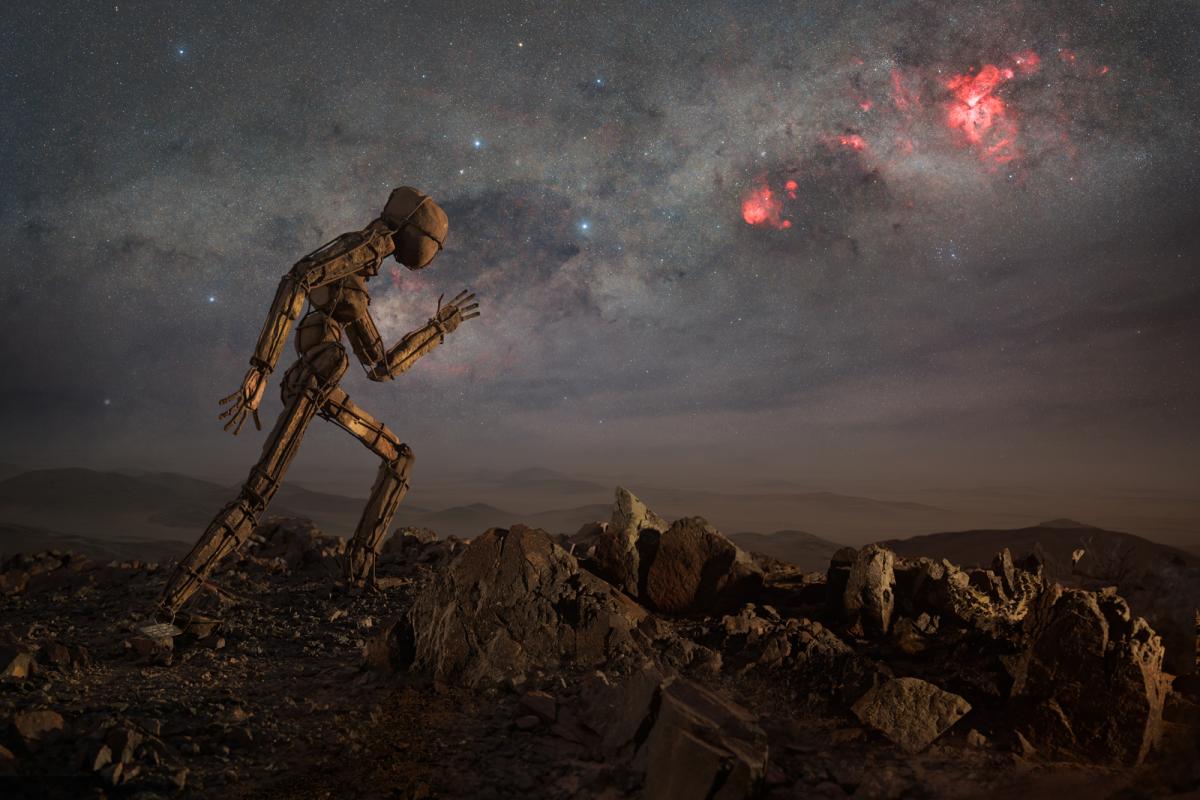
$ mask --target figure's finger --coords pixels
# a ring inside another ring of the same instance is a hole
[[[252,411],[254,423],[257,430],[261,431],[262,428],[257,409],[255,409]]]
[[[479,307],[479,303],[472,303],[472,304],[460,307],[460,311],[465,312],[475,309]]]
[[[229,418],[223,427],[223,430],[227,431],[238,422],[242,415],[240,414],[235,414]]]
[[[237,425],[234,430],[232,435],[236,436],[238,435],[248,415],[243,414],[240,418]]]
[[[230,402],[236,398],[241,395],[241,391],[239,390],[219,400],[219,405],[224,405]]]
[[[463,289],[452,301],[451,299],[451,304],[456,304],[463,301],[464,297],[471,291],[468,289]]]
[[[476,311],[475,312],[463,315],[461,320],[465,321],[480,316],[480,312]]]
[[[238,410],[239,406],[238,405],[234,405],[227,408],[219,414],[218,419],[224,419],[232,415]]]

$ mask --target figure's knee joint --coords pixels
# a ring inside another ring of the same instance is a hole
[[[396,446],[396,456],[387,462],[393,471],[402,476],[407,477],[415,460],[415,457],[410,447],[406,443],[401,443]]]

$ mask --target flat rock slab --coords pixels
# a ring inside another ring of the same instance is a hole
[[[879,731],[907,752],[916,753],[923,750],[971,710],[971,706],[965,699],[920,679],[906,677],[892,679],[870,690],[855,703],[852,710],[863,723]]]

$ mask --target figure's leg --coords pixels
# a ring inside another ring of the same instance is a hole
[[[381,458],[382,462],[369,498],[359,522],[347,555],[344,578],[351,587],[362,587],[373,574],[375,560],[396,509],[408,490],[410,473],[414,459],[411,449],[403,443],[384,425],[351,401],[343,390],[337,388],[327,399],[319,413],[351,433]]]
[[[259,518],[275,494],[308,426],[326,398],[334,391],[348,364],[345,352],[337,345],[310,354],[293,365],[285,375],[283,382],[284,409],[265,443],[259,460],[251,470],[237,499],[224,507],[216,516],[190,552],[178,565],[164,588],[159,607],[165,616],[173,617],[187,600],[195,593],[222,558],[242,545],[256,527]]]

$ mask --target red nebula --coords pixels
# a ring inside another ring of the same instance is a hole
[[[844,147],[860,152],[866,149],[866,143],[862,136],[857,134],[844,134],[837,137],[838,144]]]
[[[798,185],[795,180],[788,180],[785,184],[785,191],[790,199],[796,199]]]
[[[753,226],[768,226],[780,229],[786,229],[791,227],[791,221],[782,218],[782,202],[765,182],[752,190],[742,201],[742,215],[745,222]],[[793,187],[790,191],[794,192],[794,182],[789,182]]]
[[[947,84],[953,95],[947,114],[947,123],[951,128],[962,131],[969,143],[980,148],[982,158],[1005,164],[1017,156],[1016,141],[1017,127],[1004,102],[995,92],[1005,82],[1015,75],[1011,69],[1001,69],[992,64],[986,64],[975,75],[963,74],[954,76]]]
[[[894,68],[891,71],[891,78],[893,93],[893,101],[897,109],[903,111],[907,111],[913,108],[920,107],[920,99],[918,94],[910,89],[905,85],[903,77],[898,69]]]
[[[1040,68],[1040,58],[1032,49],[1014,54],[1013,59],[1018,69],[1022,74],[1027,75],[1035,73]]]

